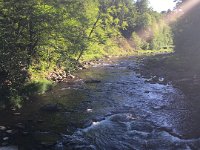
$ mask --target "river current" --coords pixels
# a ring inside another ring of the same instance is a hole
[[[25,128],[30,135],[23,137],[25,135],[20,136],[20,140],[13,139],[14,143],[18,145],[22,149],[30,148],[35,149],[45,149],[68,150],[72,149],[87,150],[167,150],[181,150],[200,149],[200,116],[200,110],[193,108],[190,102],[180,90],[173,87],[170,83],[164,85],[164,78],[159,77],[160,82],[156,83],[149,82],[151,79],[144,78],[134,70],[140,69],[138,63],[133,57],[124,59],[116,60],[111,63],[101,63],[88,69],[82,70],[75,74],[81,78],[71,83],[62,83],[57,86],[53,90],[42,96],[37,97],[33,100],[31,108],[24,108],[22,111],[22,117],[18,116],[15,123],[19,123],[19,119],[25,126]],[[58,112],[45,112],[40,110],[41,107],[50,104],[59,104],[63,109]],[[34,145],[39,141],[43,146],[38,147]],[[32,130],[26,129],[30,124],[34,126]],[[56,137],[56,141],[53,145],[50,141]],[[29,144],[23,144],[27,140]],[[28,120],[33,123],[27,124]]]

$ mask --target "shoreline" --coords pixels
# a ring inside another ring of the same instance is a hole
[[[200,95],[198,91],[200,88],[200,75],[198,70],[198,66],[193,68],[192,64],[189,64],[189,61],[185,60],[185,58],[178,58],[180,57],[173,54],[168,54],[166,55],[162,55],[152,56],[144,58],[140,64],[140,68],[139,73],[146,78],[151,79],[150,83],[151,82],[163,82],[161,83],[166,84],[170,83],[175,87],[181,90],[184,94],[190,98],[193,98],[200,97]],[[164,81],[158,81],[162,79]]]

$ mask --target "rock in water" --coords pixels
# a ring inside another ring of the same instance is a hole
[[[4,137],[3,140],[6,141],[10,138],[8,137]]]
[[[2,131],[6,130],[6,127],[4,126],[0,126],[0,130]]]
[[[61,105],[57,104],[48,104],[43,106],[39,109],[43,111],[53,112],[57,112],[61,110],[62,110],[62,109]]]
[[[101,81],[100,80],[92,79],[90,80],[86,80],[85,82],[86,84],[93,83],[100,83]]]

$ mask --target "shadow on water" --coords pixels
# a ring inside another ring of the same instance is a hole
[[[29,149],[33,148],[38,149],[111,149],[128,149],[182,149],[197,148],[200,146],[199,119],[192,122],[190,119],[194,112],[188,105],[183,93],[169,84],[163,84],[161,78],[159,82],[149,83],[150,79],[145,79],[135,72],[136,69],[139,69],[135,58],[127,58],[110,63],[104,64],[80,71],[76,74],[82,79],[71,83],[62,83],[57,86],[51,91],[42,96],[33,97],[31,103],[26,104],[26,106],[16,114],[2,111],[0,119],[0,124],[6,127],[5,131],[1,131],[2,135],[11,139],[0,141],[3,144],[12,144],[21,146],[21,149]],[[12,130],[12,134],[8,134],[8,130]],[[7,118],[1,117],[5,115],[8,116]]]

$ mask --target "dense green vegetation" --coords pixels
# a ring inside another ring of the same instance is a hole
[[[22,97],[26,96],[31,91],[38,91],[42,93],[51,85],[51,81],[47,81],[46,76],[55,69],[69,70],[75,67],[78,63],[102,57],[108,55],[114,55],[129,54],[134,52],[134,50],[158,50],[173,44],[171,31],[170,27],[160,20],[162,15],[152,10],[148,5],[148,0],[139,0],[137,1],[127,0],[43,0],[0,0],[0,102],[9,105],[15,105],[20,106]]]

